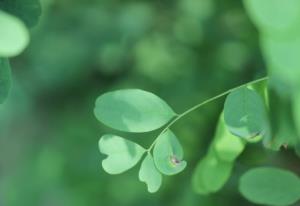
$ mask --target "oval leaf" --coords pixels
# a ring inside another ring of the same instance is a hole
[[[197,165],[197,166],[193,174],[193,178],[192,180],[194,189],[197,193],[202,194],[207,194],[216,192],[222,188],[229,178],[233,167],[233,163],[230,162],[220,161],[213,151],[210,151]]]
[[[245,147],[245,141],[242,139],[230,133],[227,128],[224,121],[224,118],[223,113],[220,117],[218,124],[217,130],[213,145],[214,149],[214,150],[216,154],[220,160],[232,162],[233,161],[242,153]]]
[[[100,152],[107,155],[108,157],[102,161],[102,166],[105,171],[110,174],[119,174],[126,171],[136,165],[141,158],[145,151],[145,149],[139,145],[131,141],[130,141],[118,136],[108,134],[100,138],[99,145]]]
[[[125,90],[121,90],[107,93],[99,97],[96,101],[96,106],[94,111],[96,118],[104,124],[110,127],[121,131],[130,132],[146,132],[154,130],[160,128],[172,119],[176,115],[172,109],[162,100],[158,97],[152,93],[137,89],[129,89]]]
[[[154,164],[153,158],[152,157],[150,153],[149,152],[142,163],[139,173],[139,180],[146,183],[149,192],[152,193],[157,192],[160,187],[162,183],[162,176],[157,170]]]
[[[156,166],[160,172],[166,175],[174,175],[181,172],[185,168],[187,164],[186,161],[182,160],[184,153],[183,155],[183,150],[179,142],[173,132],[169,130],[167,130],[167,131],[159,136],[156,142],[153,152],[154,161]]]
[[[280,169],[274,168],[263,167],[259,168],[253,169],[247,172],[241,177],[239,190],[245,198],[254,203],[261,204],[276,206],[283,206],[292,204],[296,202],[300,199],[300,181],[298,177],[294,174],[288,171]]]
[[[22,21],[21,21],[17,18],[7,13],[0,10],[0,23],[1,27],[0,38],[0,57],[10,57],[15,56],[22,52],[28,44],[29,42],[29,34],[26,27]]]
[[[2,104],[8,95],[11,84],[11,71],[8,59],[2,58],[0,58],[0,104]]]
[[[263,135],[267,128],[268,128],[267,119],[266,109],[264,103],[262,99],[258,93],[245,87],[237,89],[230,93],[226,99],[224,107],[224,119],[227,127],[231,133],[237,136],[244,138],[251,138],[255,137],[259,135]]]

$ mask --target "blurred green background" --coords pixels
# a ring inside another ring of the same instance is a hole
[[[178,112],[182,112],[186,109],[204,100],[230,88],[265,75],[266,73],[258,42],[258,32],[250,21],[241,2],[233,0],[218,1],[214,0],[122,0],[42,0],[43,13],[38,25],[32,29],[32,36],[30,45],[22,55],[11,60],[13,71],[13,87],[7,102],[0,107],[0,206],[137,206],[141,205],[188,206],[200,205],[211,206],[252,205],[238,194],[238,178],[241,172],[254,165],[270,163],[293,165],[293,156],[286,150],[281,158],[271,152],[267,152],[258,145],[251,145],[236,164],[233,176],[223,189],[215,195],[201,196],[194,193],[191,186],[191,176],[196,163],[205,153],[212,138],[219,114],[222,109],[222,100],[212,103],[188,116],[176,124],[173,128],[183,145],[188,166],[184,172],[176,176],[164,178],[163,186],[157,194],[149,194],[144,183],[138,181],[138,167],[120,175],[112,176],[105,173],[100,166],[102,157],[98,150],[98,141],[101,135],[111,131],[96,120],[93,114],[94,100],[101,94],[108,91],[122,88],[138,88],[153,92],[165,100]],[[153,141],[155,133],[128,136],[146,147]],[[287,156],[288,162],[281,160]]]

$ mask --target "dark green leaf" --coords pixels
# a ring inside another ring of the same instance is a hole
[[[154,161],[156,166],[160,172],[166,175],[174,175],[182,171],[186,166],[186,161],[182,160],[184,153],[183,155],[183,150],[179,142],[174,134],[169,130],[166,131],[166,132],[159,136],[156,142],[153,152]]]
[[[243,175],[240,180],[240,185],[239,189],[243,196],[253,203],[260,204],[276,206],[284,206],[292,204],[296,202],[300,199],[300,179],[296,175],[291,172],[280,169],[274,168],[263,167],[250,170]]]
[[[110,174],[119,174],[126,171],[131,168],[138,163],[145,151],[146,150],[139,145],[133,142],[117,136],[108,134],[100,138],[99,145],[100,152],[107,155],[108,157],[102,161],[102,166],[105,171]]]
[[[2,104],[8,95],[10,89],[11,83],[11,71],[8,59],[4,58],[0,58],[0,104]]]
[[[162,100],[158,97],[152,93],[137,89],[129,89],[125,90],[121,90],[107,93],[101,96],[97,99],[96,104],[94,111],[96,118],[100,121],[106,125],[115,129],[127,132],[148,132],[157,129],[161,127],[171,120],[176,115],[172,109]]]
[[[1,1],[0,2],[0,9],[2,9],[20,18],[28,27],[32,27],[36,25],[41,14],[41,5],[39,0],[3,0]]]

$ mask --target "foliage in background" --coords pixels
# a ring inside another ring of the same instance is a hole
[[[156,191],[161,180],[158,172],[152,185],[148,171],[155,171],[150,156],[142,162],[140,173],[136,168],[112,179],[101,170],[97,145],[99,134],[112,133],[110,129],[99,124],[93,115],[95,97],[107,91],[126,88],[140,88],[156,94],[164,99],[176,111],[180,112],[223,91],[266,74],[265,67],[260,52],[257,32],[248,18],[242,2],[230,0],[222,1],[209,0],[143,1],[115,1],[95,0],[89,1],[77,0],[71,1],[41,0],[43,11],[38,25],[31,30],[31,43],[22,55],[11,60],[13,79],[12,89],[5,103],[0,106],[0,165],[2,169],[0,175],[0,205],[70,205],[74,206],[97,205],[200,205],[253,205],[241,197],[237,190],[238,186],[238,177],[250,168],[262,165],[270,164],[291,170],[299,174],[298,159],[293,155],[293,151],[284,149],[277,153],[267,150],[263,150],[259,144],[247,144],[247,148],[236,161],[235,155],[240,153],[243,148],[235,153],[223,171],[231,171],[231,177],[219,192],[212,196],[202,196],[194,193],[189,180],[198,161],[205,156],[203,163],[208,170],[204,174],[205,179],[220,180],[228,178],[214,174],[220,178],[210,176],[219,162],[220,155],[210,153],[223,145],[211,142],[222,106],[220,101],[206,106],[177,123],[172,129],[178,138],[185,153],[184,158],[188,163],[184,171],[175,178],[164,177],[162,187],[156,195],[149,195],[142,184],[135,179],[148,183],[148,191]],[[263,51],[268,67],[268,72],[273,73],[268,59],[275,58],[274,69],[286,63],[296,69],[297,64],[297,39],[291,40],[290,34],[297,38],[297,31],[285,32],[281,25],[298,25],[286,23],[290,19],[297,19],[297,2],[291,0],[283,7],[277,0],[273,5],[271,17],[278,17],[281,27],[275,29],[284,32],[264,32],[267,26],[259,26],[259,31],[272,40],[271,47],[266,47],[274,53]],[[298,134],[295,129],[299,129],[299,94],[292,87],[297,88],[295,77],[292,72],[284,76],[279,68],[273,78],[282,78],[281,83],[271,86],[275,93],[277,105],[269,105],[277,110],[272,127],[278,128],[278,138],[287,133]],[[32,0],[0,0],[0,9],[22,20],[26,26],[31,28],[37,21],[28,17],[23,11],[35,17],[39,17],[41,7]],[[113,132],[118,137],[126,136],[131,141],[137,141],[139,145],[151,145],[154,136],[158,135],[155,131],[148,134],[143,133],[127,135],[123,132]],[[201,188],[197,191],[207,193],[214,192],[222,180]],[[280,138],[264,143],[276,149],[284,143]],[[287,100],[281,95],[287,91],[293,91],[293,100]],[[258,25],[250,11],[252,7],[257,11],[254,3],[251,7],[244,3],[254,23]],[[0,71],[0,79],[7,73],[8,69]],[[230,169],[232,160],[236,162],[233,170]],[[281,44],[272,44],[274,40],[280,40]],[[289,142],[294,142],[295,138],[291,135]],[[282,35],[270,37],[269,33]],[[295,123],[295,128],[290,128],[291,122]],[[0,80],[0,96],[3,88]],[[295,115],[295,122],[291,120],[291,115]],[[6,65],[6,61],[1,60],[1,65]],[[267,4],[258,8],[269,8]],[[262,10],[260,14],[269,14]],[[286,16],[280,14],[281,9]],[[218,139],[217,133],[214,139]]]

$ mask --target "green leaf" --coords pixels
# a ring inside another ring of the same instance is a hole
[[[233,161],[241,154],[245,147],[245,141],[242,139],[230,133],[227,128],[224,121],[224,117],[222,113],[221,115],[218,124],[218,125],[216,133],[213,144],[214,150],[216,154],[220,160],[232,162]]]
[[[137,89],[127,89],[107,93],[100,96],[96,101],[96,105],[94,111],[94,113],[97,119],[107,126],[121,131],[130,132],[148,132],[160,128],[177,115],[174,112],[165,102],[155,95],[149,92]]]
[[[276,88],[283,95],[293,91],[298,91],[300,85],[299,81],[300,71],[298,68],[300,67],[300,60],[298,55],[300,51],[300,40],[299,36],[296,38],[290,38],[282,40],[278,40],[270,38],[264,36],[261,39],[262,50],[268,65],[269,74],[272,79],[276,81],[270,81],[272,87]],[[282,88],[282,84],[289,89]]]
[[[245,6],[253,22],[261,29],[273,35],[278,33],[285,32],[289,32],[294,30],[292,29],[297,29],[300,22],[300,2],[297,0],[288,0],[283,4],[281,0],[263,0],[265,1],[257,0],[244,0]]]
[[[298,177],[293,173],[285,170],[275,168],[263,167],[259,168],[253,169],[247,172],[241,177],[239,189],[243,196],[250,201],[257,204],[262,204],[276,206],[283,206],[292,204],[296,202],[300,199],[300,181]]]
[[[162,176],[157,170],[154,164],[154,161],[150,153],[149,152],[142,163],[139,173],[139,180],[146,183],[149,192],[152,193],[157,192],[160,187],[162,183]]]
[[[198,163],[194,172],[192,181],[194,190],[198,193],[204,195],[216,192],[220,190],[223,187],[230,177],[232,171],[233,165],[233,163],[219,160],[214,151],[210,150],[208,154]]]
[[[99,148],[101,153],[108,155],[107,158],[102,161],[102,166],[105,171],[110,174],[119,174],[126,171],[131,168],[138,163],[142,156],[145,152],[145,149],[139,145],[131,141],[130,141],[118,136],[108,134],[103,136],[102,136],[99,142]]]
[[[292,104],[290,100],[282,97],[276,92],[272,89],[269,90],[270,110],[271,111],[270,116],[272,130],[271,134],[264,137],[264,146],[270,149],[279,150],[283,146],[295,146],[300,140],[297,133],[295,122],[293,116]]]
[[[19,19],[7,13],[0,10],[0,23],[1,27],[0,38],[0,57],[10,57],[15,56],[22,52],[28,44],[29,42],[29,34],[26,27],[25,26]]]
[[[226,99],[224,107],[224,119],[227,127],[231,133],[237,136],[242,138],[246,138],[246,139],[255,137],[259,135],[263,135],[266,131],[268,127],[267,118],[266,108],[262,99],[258,93],[245,87],[237,89],[230,93]]]
[[[173,132],[169,130],[167,130],[167,131],[159,136],[156,142],[153,152],[154,161],[157,168],[160,172],[166,175],[174,175],[184,170],[187,164],[186,161],[182,160],[184,153],[183,155],[183,150],[179,142]]]
[[[292,98],[293,98],[293,102],[292,100],[293,106],[293,110],[295,125],[297,129],[298,133],[298,136],[300,136],[300,93],[298,90],[298,92],[294,94]],[[300,139],[299,140],[300,142]]]
[[[7,12],[12,14],[16,16],[22,20],[28,27],[32,27],[36,25],[40,16],[41,16],[41,4],[39,0],[2,0],[0,3],[0,8]]]
[[[8,59],[4,58],[0,58],[0,104],[2,104],[6,98],[8,96],[11,85],[11,70]]]

